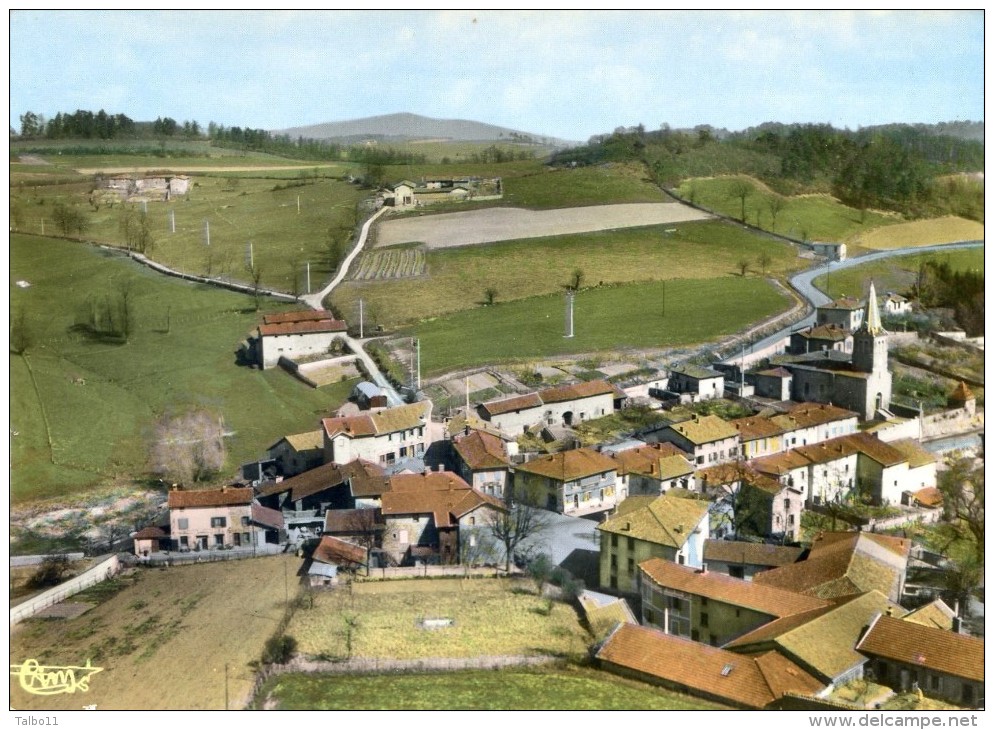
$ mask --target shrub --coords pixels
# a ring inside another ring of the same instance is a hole
[[[266,641],[262,657],[263,664],[285,664],[291,659],[297,648],[297,642],[292,636],[284,635],[272,637]]]
[[[64,581],[70,571],[68,556],[62,555],[51,555],[45,557],[38,569],[27,581],[27,586],[32,589],[39,589],[57,585]]]

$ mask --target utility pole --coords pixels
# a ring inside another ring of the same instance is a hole
[[[253,245],[250,240],[248,243],[249,267],[249,271],[254,271],[254,254]]]
[[[359,338],[363,340],[363,301],[360,297],[359,304],[359,317],[360,321],[359,326],[360,327],[359,334]]]
[[[306,264],[306,278],[307,276],[306,285],[306,289],[308,294],[312,293],[311,292],[310,268],[309,260]]]
[[[420,365],[421,354],[420,345],[420,338],[416,342],[416,353],[417,357],[416,378],[416,392],[421,390]]]
[[[299,216],[300,212],[300,197],[298,194],[297,199],[297,213]]]
[[[228,674],[228,670],[229,666],[226,662],[224,667],[225,673],[224,672],[225,685],[225,710],[229,710],[229,695]]]
[[[665,317],[665,313],[666,291],[666,283],[664,279],[662,282],[662,316]]]
[[[171,229],[171,233],[175,233],[175,211],[174,209],[170,211]]]
[[[563,338],[570,338],[574,337],[574,317],[573,313],[574,301],[574,293],[572,290],[568,290],[566,296],[566,333]]]
[[[204,221],[205,227],[206,245],[210,247],[210,239],[209,220],[205,219]]]
[[[43,217],[41,220],[41,235],[44,236],[45,234],[45,220]]]

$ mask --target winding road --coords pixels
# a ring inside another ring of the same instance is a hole
[[[977,240],[918,247],[893,249],[860,256],[840,262],[832,262],[806,270],[790,278],[790,284],[800,295],[814,307],[828,303],[832,299],[813,285],[814,279],[831,271],[837,271],[888,258],[909,255],[934,253],[958,249],[983,247],[984,241]],[[749,347],[750,351],[760,349],[782,339],[798,329],[809,326],[815,322],[815,312],[807,317],[776,333],[754,343]],[[732,356],[725,362],[735,362],[739,356]]]

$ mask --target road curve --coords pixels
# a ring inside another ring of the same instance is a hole
[[[790,278],[790,284],[813,308],[829,302],[831,298],[814,286],[813,279],[831,271],[836,271],[883,259],[900,256],[933,253],[959,249],[983,247],[984,242],[975,240],[929,246],[892,249],[868,254],[839,262],[832,262],[806,270]],[[807,317],[782,330],[751,345],[750,350],[761,349],[789,335],[796,330],[814,324],[815,314],[813,313]],[[726,362],[733,362],[736,358],[732,356]]]

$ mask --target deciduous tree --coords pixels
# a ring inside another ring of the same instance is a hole
[[[195,410],[183,413],[163,415],[155,425],[151,443],[150,464],[152,472],[173,483],[187,484],[212,478],[223,468],[226,458],[226,448],[223,435],[223,423],[220,417],[205,410]]]

